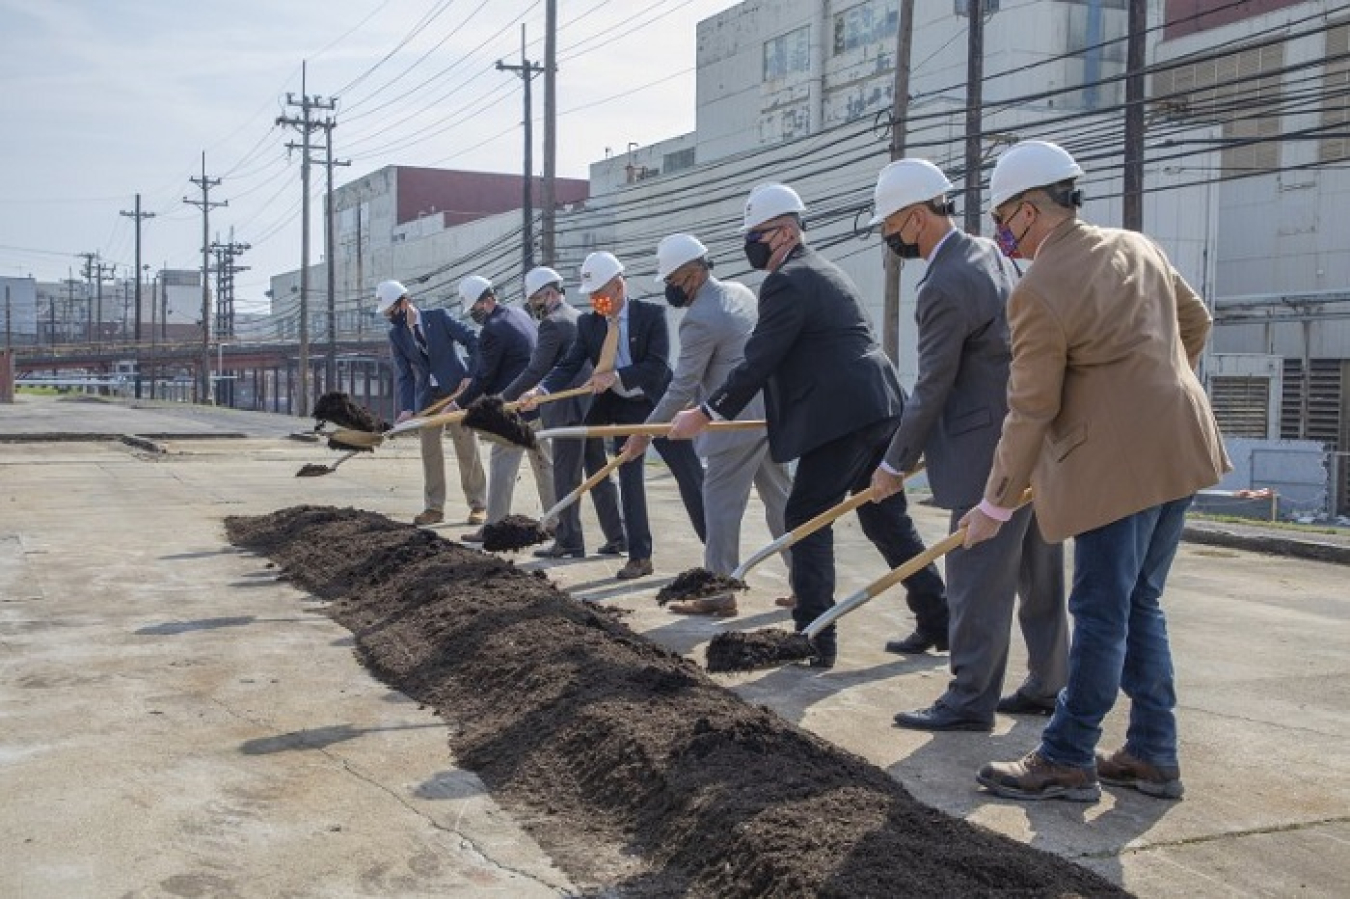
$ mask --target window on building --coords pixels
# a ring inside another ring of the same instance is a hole
[[[1222,151],[1222,167],[1229,172],[1263,172],[1278,169],[1280,161],[1282,82],[1278,71],[1284,66],[1284,44],[1275,44],[1241,50],[1218,58],[1162,70],[1153,76],[1152,100],[1157,106],[1177,117],[1221,124],[1226,145]]]
[[[664,154],[662,170],[668,173],[694,167],[696,159],[694,146],[672,153]]]
[[[793,31],[765,42],[763,61],[763,81],[778,80],[797,72],[810,72],[809,26],[804,26]]]
[[[883,41],[891,43],[898,30],[898,3],[894,0],[869,0],[834,15],[834,55],[840,55],[867,45]]]
[[[1321,125],[1330,136],[1321,139],[1319,146],[1319,158],[1321,162],[1331,162],[1350,158],[1350,59],[1345,58],[1350,51],[1350,20],[1333,26],[1326,33],[1326,62],[1324,68],[1324,95]]]

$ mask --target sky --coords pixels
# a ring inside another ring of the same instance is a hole
[[[155,214],[142,224],[143,265],[200,268],[202,213],[182,199],[199,199],[203,152],[213,200],[229,202],[210,215],[211,238],[251,245],[235,262],[251,269],[235,277],[241,309],[258,309],[271,275],[300,267],[300,157],[285,148],[300,136],[274,120],[300,111],[285,105],[287,94],[337,98],[334,155],[353,164],[334,170],[339,185],[391,164],[519,173],[523,153],[521,78],[494,65],[521,62],[521,23],[527,28],[527,58],[543,62],[544,0],[201,0],[0,0],[0,275],[55,281],[80,272],[82,253],[96,252],[121,275],[135,268],[135,228],[134,197],[140,192],[143,211]],[[696,25],[699,20],[736,5],[735,0],[562,0],[558,4],[558,176],[584,178],[606,149],[649,144],[694,130]],[[320,260],[323,167],[315,167],[311,260]],[[542,79],[534,82],[534,167],[542,167]]]

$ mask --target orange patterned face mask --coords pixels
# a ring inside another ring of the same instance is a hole
[[[594,311],[601,316],[608,317],[614,313],[615,302],[612,298],[599,294],[593,294],[591,298],[591,304]]]

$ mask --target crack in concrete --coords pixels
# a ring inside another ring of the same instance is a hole
[[[1350,816],[1335,816],[1311,821],[1293,822],[1288,824],[1223,832],[1173,840],[1161,841],[1121,847],[1118,851],[1112,850],[1078,854],[1077,858],[1106,860],[1163,849],[1186,847],[1245,837],[1297,832],[1325,826],[1350,823]]]

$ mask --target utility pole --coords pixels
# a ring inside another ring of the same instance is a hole
[[[92,281],[94,276],[95,260],[99,259],[99,253],[85,253],[76,254],[85,260],[81,273],[85,280],[85,311],[86,327],[85,340],[86,344],[93,345],[93,305],[92,301],[93,289]]]
[[[555,266],[556,246],[556,98],[557,0],[546,0],[546,34],[545,39],[544,82],[543,188],[542,195],[541,249],[542,265]]]
[[[288,91],[286,105],[301,108],[301,117],[286,116],[278,117],[275,123],[296,128],[302,137],[299,144],[287,142],[287,150],[301,150],[302,208],[302,237],[298,324],[298,402],[294,411],[298,417],[307,417],[309,410],[309,355],[308,308],[310,233],[309,229],[310,187],[310,135],[322,125],[311,118],[311,110],[334,110],[337,100],[307,95],[307,63],[302,62],[302,90],[298,100]]]
[[[914,0],[901,0],[895,63],[891,128],[890,157],[892,161],[903,158],[906,150],[908,104],[914,13]],[[899,363],[898,339],[900,324],[900,281],[901,259],[889,250],[883,250],[885,270],[883,349],[893,363]]]
[[[350,166],[350,160],[335,160],[333,156],[333,131],[337,123],[332,117],[324,121],[326,151],[324,164],[326,169],[325,240],[327,307],[327,343],[325,365],[325,384],[327,391],[337,390],[336,331],[336,250],[333,170],[335,166]]]
[[[200,200],[184,198],[182,202],[201,208],[203,218],[201,289],[201,356],[199,361],[200,379],[198,386],[198,402],[205,402],[211,391],[210,376],[210,334],[211,330],[210,313],[210,294],[209,283],[211,244],[209,226],[209,212],[211,208],[228,206],[228,201],[214,202],[210,200],[210,189],[221,184],[220,179],[210,179],[206,173],[204,150],[201,155],[202,173],[200,178],[190,178],[191,182],[199,186],[203,195]]]
[[[115,266],[102,263],[100,253],[94,252],[77,254],[86,261],[82,271],[86,281],[86,342],[95,347],[101,345],[103,324],[102,309],[102,287],[106,276],[115,272]]]
[[[1127,25],[1127,54],[1126,103],[1124,133],[1123,202],[1122,224],[1125,229],[1140,231],[1143,225],[1144,108],[1145,35],[1147,24],[1147,0],[1129,0]]]
[[[972,235],[980,235],[981,206],[982,130],[983,31],[985,6],[984,0],[966,0],[969,20],[966,125],[964,212],[965,230]]]
[[[521,24],[521,64],[509,65],[498,60],[495,67],[499,70],[516,72],[523,81],[524,113],[524,166],[522,210],[523,214],[522,257],[522,272],[529,271],[533,266],[532,159],[531,82],[536,74],[544,71],[543,67],[528,60],[525,55],[526,39],[526,26]]]
[[[155,216],[153,212],[143,212],[141,208],[141,196],[138,192],[135,196],[134,212],[121,211],[119,215],[133,217],[135,224],[135,270],[136,274],[134,327],[135,331],[136,361],[136,371],[134,385],[134,395],[136,399],[142,398],[142,384],[140,354],[140,346],[142,339],[142,286],[141,281],[142,261],[142,221]]]
[[[217,293],[216,314],[217,341],[234,336],[234,275],[250,269],[246,266],[238,266],[234,264],[234,259],[250,249],[250,244],[234,242],[232,229],[231,236],[228,243],[213,242],[210,247],[216,258]]]

